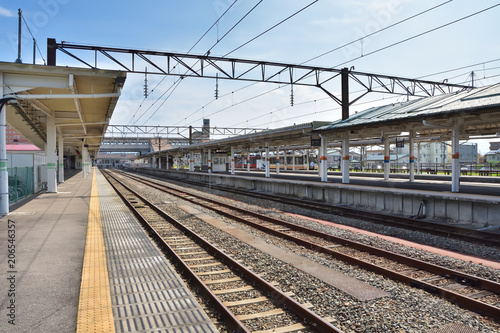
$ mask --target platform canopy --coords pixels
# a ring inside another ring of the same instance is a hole
[[[124,83],[126,76],[126,72],[104,70],[73,68],[0,62],[0,77],[3,88],[3,97],[11,97],[16,98],[7,104],[6,121],[25,137],[42,150],[46,150],[47,136],[47,117],[54,117],[58,140],[62,134],[65,154],[75,154],[85,144],[90,155],[97,155],[100,145]]]
[[[294,146],[298,147],[297,149],[304,147],[309,147],[311,143],[311,132],[315,129],[329,124],[328,122],[320,121],[314,121],[309,123],[297,124],[291,126],[268,130],[264,130],[259,132],[243,135],[235,136],[223,139],[204,142],[187,146],[181,146],[163,150],[165,152],[187,151],[208,149],[219,150],[229,150],[233,147],[239,150],[257,150],[267,147],[286,146],[287,149],[293,149]],[[157,152],[144,155],[146,156],[155,155],[159,153]]]
[[[347,119],[337,121],[317,129],[313,132],[328,136],[331,140],[348,131],[351,140],[356,140],[374,138],[390,135],[398,136],[411,131],[415,131],[416,138],[439,138],[443,141],[450,140],[454,126],[458,125],[461,140],[500,135],[500,84],[476,88],[448,94],[418,99],[371,108],[352,115]]]

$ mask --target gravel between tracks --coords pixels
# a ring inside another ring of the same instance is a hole
[[[469,312],[425,292],[385,278],[357,267],[345,264],[326,255],[315,253],[304,248],[253,229],[219,216],[220,219],[244,229],[264,239],[268,242],[294,252],[357,279],[388,292],[391,296],[369,301],[360,301],[340,291],[300,270],[239,241],[233,237],[193,217],[176,206],[187,205],[185,201],[144,186],[136,186],[140,193],[144,195],[197,232],[203,233],[205,238],[214,244],[225,249],[225,252],[244,264],[251,267],[266,280],[279,282],[279,288],[287,292],[293,292],[297,300],[304,303],[308,302],[314,305],[313,311],[324,317],[332,317],[334,325],[346,332],[425,332],[452,323],[459,322],[482,332],[500,332],[500,325],[473,313]],[[400,253],[479,276],[500,281],[500,275],[498,270],[410,248],[377,238],[327,226],[281,213],[286,207],[274,203],[231,195],[232,199],[243,199],[254,206],[243,203],[238,204],[257,212],[281,218],[319,230],[367,244],[376,245],[388,250]],[[433,237],[440,247],[456,249],[471,246],[464,243]],[[335,222],[367,229],[369,223],[341,217],[335,216]],[[494,258],[498,250],[474,245],[478,255]],[[384,227],[379,233],[394,235],[394,228]],[[331,220],[332,216],[318,214],[312,217]],[[211,215],[216,215],[204,208],[197,208]],[[417,243],[424,235],[416,235],[417,239],[411,239]],[[294,214],[304,214],[295,208]],[[200,193],[208,195],[202,188]],[[411,231],[411,235],[419,234]],[[306,214],[311,217],[311,211]],[[427,241],[430,235],[425,235]],[[468,249],[469,254],[474,249]]]

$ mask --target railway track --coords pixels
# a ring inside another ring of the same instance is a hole
[[[139,219],[149,233],[186,276],[196,287],[198,292],[204,295],[217,310],[222,319],[236,332],[268,333],[273,332],[342,332],[337,328],[330,324],[328,320],[320,317],[309,309],[313,306],[309,304],[301,304],[294,300],[292,295],[281,292],[272,282],[266,281],[238,262],[233,259],[140,195],[108,172],[102,172],[118,194]],[[276,323],[280,323],[281,327],[276,327]]]
[[[315,251],[328,254],[336,258],[361,267],[437,295],[464,308],[490,317],[496,320],[500,320],[500,287],[499,283],[433,264],[346,239],[337,237],[291,223],[242,209],[220,201],[211,199],[155,182],[126,173],[126,177],[209,209],[234,220],[249,225],[262,231],[293,242]]]
[[[259,193],[247,190],[197,182],[186,180],[182,180],[183,183],[189,184],[200,187],[210,188],[216,190],[258,199],[271,201],[289,205],[299,208],[311,210],[322,213],[338,215],[356,219],[360,219],[382,225],[401,228],[408,230],[427,233],[448,238],[452,238],[482,245],[500,247],[500,238],[498,233],[464,228],[457,226],[450,225],[428,221],[423,221],[417,218],[410,218],[385,214],[354,208],[295,198],[287,197],[275,194]]]

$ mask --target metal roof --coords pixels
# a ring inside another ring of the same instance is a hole
[[[305,123],[276,129],[266,130],[260,132],[237,136],[185,146],[168,149],[161,151],[172,152],[186,150],[219,149],[224,150],[233,147],[240,149],[251,149],[264,148],[267,144],[271,147],[278,146],[301,145],[310,144],[311,131],[329,123],[314,121],[313,122]]]
[[[116,104],[126,77],[126,72],[104,70],[73,68],[0,62],[0,72],[3,77],[3,86],[4,96],[13,96],[17,98],[17,104],[7,104],[6,122],[14,128],[39,148],[45,149],[47,133],[47,115],[54,116],[56,127],[63,136],[65,153],[75,154],[75,149],[81,149],[83,143],[87,144],[90,154],[96,155]]]
[[[380,135],[380,130],[399,131],[415,130],[421,135],[449,135],[452,118],[457,117],[463,118],[464,138],[474,135],[493,135],[500,131],[500,84],[437,96],[418,99],[405,102],[376,107],[351,115],[348,119],[336,121],[314,131],[329,136],[349,131],[353,138],[367,138],[371,135]]]

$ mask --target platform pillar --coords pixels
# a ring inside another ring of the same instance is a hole
[[[82,144],[82,177],[85,178],[86,178],[89,171],[90,171],[89,162],[89,154],[87,148],[85,144]]]
[[[349,159],[350,161],[349,151],[350,147],[349,146],[349,133],[344,133],[344,135],[342,139],[342,165],[341,169],[342,173],[342,183],[347,185],[350,181],[349,176]]]
[[[250,149],[248,149],[246,158],[247,164],[247,172],[250,172],[251,167],[250,162],[251,162],[250,157]]]
[[[265,169],[265,177],[268,178],[270,177],[270,163],[269,158],[270,154],[269,150],[269,146],[266,142],[266,152]]]
[[[311,168],[310,169],[309,158],[309,149],[307,149],[306,152],[306,170],[310,170]]]
[[[169,170],[170,169],[169,160],[169,156],[167,152],[166,157],[166,170]]]
[[[415,162],[414,151],[415,131],[411,130],[409,134],[409,181],[412,182],[414,181],[414,170]]]
[[[209,148],[208,153],[208,173],[212,173],[212,162],[211,155],[211,151]]]
[[[56,135],[55,116],[51,116],[47,115],[47,136],[46,151],[47,173],[47,193],[57,193],[57,186],[56,167],[57,163],[56,142]]]
[[[58,183],[63,183],[64,181],[64,155],[63,136],[62,132],[59,132],[58,137]]]
[[[177,153],[176,156],[176,170],[178,171],[180,166],[179,155],[179,153]]]
[[[327,182],[328,175],[327,172],[328,171],[327,164],[327,138],[325,137],[321,137],[321,142],[319,164],[320,173],[321,181],[323,182]]]
[[[190,152],[189,155],[189,170],[190,172],[194,171],[194,152]]]
[[[158,169],[161,169],[162,167],[161,158],[161,154],[159,151],[158,158]]]
[[[459,150],[459,145],[460,131],[459,124],[455,120],[452,132],[452,185],[451,192],[459,192],[460,175]]]
[[[276,147],[276,174],[279,175],[280,171],[280,148],[278,144]]]
[[[292,170],[295,171],[295,160],[296,150],[292,150]]]
[[[9,214],[9,202],[8,179],[7,161],[6,144],[6,107],[5,103],[1,103],[0,106],[0,216],[4,216]],[[4,93],[3,74],[4,73],[0,72],[0,98],[3,99]]]
[[[386,136],[384,139],[384,180],[389,180],[390,174],[390,147],[389,136]]]
[[[234,175],[235,173],[235,149],[233,145],[231,148],[231,165],[230,163],[231,171],[231,175]]]
[[[417,173],[419,174],[423,173],[421,171],[421,155],[420,153],[421,149],[420,151],[421,144],[419,141],[417,144],[417,156],[418,160],[417,167]]]
[[[284,153],[284,162],[283,160],[284,167],[284,171],[287,171],[287,165],[288,167],[287,160],[287,151],[285,148]]]

